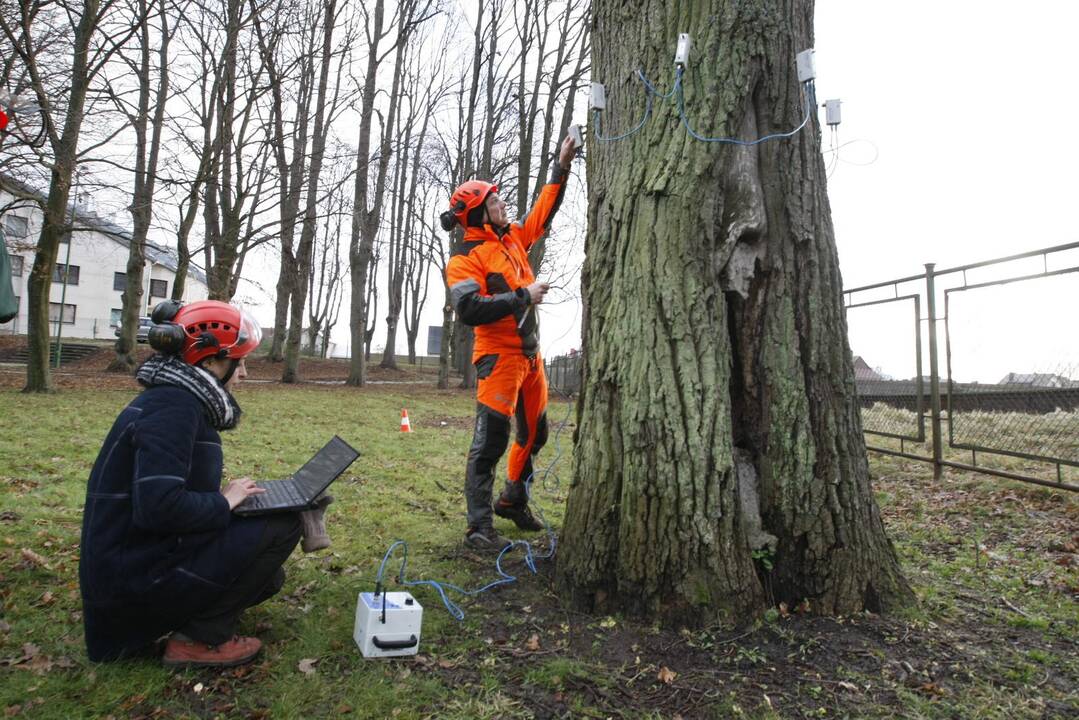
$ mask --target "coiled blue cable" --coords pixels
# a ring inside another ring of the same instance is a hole
[[[449,597],[448,590],[466,597],[474,597],[493,588],[515,582],[517,577],[506,572],[502,565],[503,557],[515,548],[520,547],[524,550],[524,563],[532,574],[537,574],[536,560],[550,559],[554,556],[557,544],[557,537],[544,515],[541,508],[534,506],[549,537],[549,549],[544,555],[537,555],[529,542],[522,540],[515,540],[501,550],[496,558],[495,565],[499,578],[477,589],[468,590],[450,583],[428,579],[408,580],[406,576],[408,553],[407,543],[403,540],[395,540],[387,550],[380,564],[376,579],[376,587],[382,589],[386,563],[397,548],[402,547],[402,560],[397,576],[397,583],[410,587],[425,586],[434,588],[438,593],[446,609],[455,620],[462,621],[465,615],[463,609]],[[555,455],[550,464],[544,469],[543,482],[561,456],[560,435],[568,421],[573,405],[568,403],[566,415],[555,434]],[[531,486],[535,472],[524,481],[527,498],[531,501]]]

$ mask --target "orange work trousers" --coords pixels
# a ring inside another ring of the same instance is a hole
[[[492,497],[495,469],[509,442],[511,417],[515,420],[516,430],[508,461],[508,480],[501,497],[503,503],[524,506],[528,499],[524,484],[531,481],[534,470],[532,460],[546,442],[548,431],[546,413],[548,390],[544,367],[540,355],[504,354],[480,356],[475,362],[477,373],[477,415],[473,441],[469,451],[465,486],[469,527],[478,527],[490,523],[492,518]]]

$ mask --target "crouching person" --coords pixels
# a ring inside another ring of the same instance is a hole
[[[87,652],[92,661],[107,661],[149,653],[158,638],[170,634],[162,661],[167,665],[232,666],[252,660],[262,647],[258,638],[235,635],[240,612],[275,595],[284,584],[283,564],[307,529],[306,550],[328,545],[320,510],[240,517],[231,512],[249,496],[263,491],[250,480],[234,480],[221,490],[223,460],[220,431],[235,428],[242,413],[230,390],[247,375],[244,358],[260,344],[261,329],[245,311],[224,302],[202,301],[189,304],[163,303],[155,310],[149,343],[159,352],[140,367],[136,378],[146,388],[117,416],[90,474],[85,504],[79,566]]]

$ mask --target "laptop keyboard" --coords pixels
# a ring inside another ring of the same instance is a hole
[[[266,490],[265,493],[249,496],[242,505],[246,508],[257,509],[279,507],[302,506],[307,505],[306,499],[301,495],[292,481],[258,482],[257,486]]]

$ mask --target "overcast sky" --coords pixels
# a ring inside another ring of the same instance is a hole
[[[870,166],[837,163],[828,188],[844,282],[847,288],[922,272],[924,263],[936,262],[937,270],[1079,240],[1075,218],[1079,165],[1079,58],[1074,47],[1079,22],[1079,2],[1036,0],[1027,3],[956,1],[886,3],[824,0],[817,2],[815,39],[819,98],[841,97],[844,102],[840,141],[869,139],[880,154]],[[998,381],[1006,372],[1061,372],[1079,378],[1079,336],[1073,314],[1079,306],[1079,275],[952,294],[953,376],[960,380]],[[886,307],[850,311],[852,350],[895,377],[913,376],[913,316],[907,307],[901,324]],[[840,159],[866,163],[877,154],[868,143],[855,143],[840,150]],[[879,326],[893,327],[908,349],[897,353]],[[1049,268],[1079,265],[1079,252],[1072,251]],[[1036,272],[1041,263],[1022,263],[996,272]],[[968,274],[970,283],[990,279],[988,270]]]

